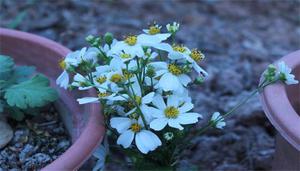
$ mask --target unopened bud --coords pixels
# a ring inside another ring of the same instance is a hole
[[[109,32],[107,32],[104,36],[105,43],[109,45],[111,45],[113,41],[113,34]]]

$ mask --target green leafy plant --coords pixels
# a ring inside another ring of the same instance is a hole
[[[17,120],[22,120],[25,116],[25,114],[33,114],[37,113],[33,111],[33,109],[47,105],[47,104],[56,100],[58,96],[57,92],[49,86],[49,81],[44,75],[40,74],[35,74],[35,68],[30,66],[16,66],[12,58],[8,56],[0,55],[0,113],[9,113],[9,116]]]

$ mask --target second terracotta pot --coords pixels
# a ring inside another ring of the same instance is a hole
[[[276,149],[275,158],[273,164],[273,170],[300,170],[300,84],[294,85],[286,85],[282,83],[271,85],[265,88],[261,95],[261,99],[264,111],[266,115],[270,121],[279,133],[276,138]],[[295,75],[297,80],[300,80],[300,49],[280,59],[279,61],[283,61],[292,69],[292,73]]]

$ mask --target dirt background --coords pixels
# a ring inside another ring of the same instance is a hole
[[[56,41],[73,50],[86,45],[84,38],[89,34],[103,35],[107,31],[112,32],[119,38],[129,33],[138,33],[150,23],[156,21],[160,24],[176,21],[182,24],[181,30],[178,34],[178,40],[191,48],[197,47],[203,51],[207,57],[201,65],[211,74],[203,86],[191,89],[197,111],[208,117],[214,111],[226,112],[252,90],[256,87],[261,74],[268,64],[273,62],[285,55],[300,48],[300,0],[265,0],[233,1],[217,0],[195,1],[188,0],[184,1],[158,0],[129,0],[119,1],[115,0],[99,1],[86,0],[82,1],[53,0],[49,1],[29,0],[0,0],[1,7],[0,14],[0,27],[8,27],[41,35]],[[181,163],[192,163],[205,170],[269,170],[274,152],[274,139],[275,131],[264,115],[258,97],[255,97],[228,120],[228,126],[222,131],[210,131],[205,134],[192,140],[197,144],[192,150],[187,152],[187,158]]]

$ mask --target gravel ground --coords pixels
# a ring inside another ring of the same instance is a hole
[[[205,1],[135,0],[118,1],[114,0],[104,1],[62,1],[54,0],[50,2],[42,1],[16,1],[2,0],[1,11],[1,26],[5,27],[9,26],[21,30],[30,32],[50,38],[72,49],[78,48],[85,45],[84,39],[87,34],[103,34],[108,31],[113,33],[120,38],[125,34],[136,33],[153,21],[163,24],[174,21],[182,23],[181,31],[178,35],[179,41],[192,48],[197,47],[205,53],[207,57],[202,66],[209,72],[210,76],[202,87],[192,87],[192,94],[195,101],[196,111],[208,117],[212,112],[217,111],[223,112],[227,111],[255,88],[258,83],[261,74],[268,64],[275,61],[284,55],[300,48],[300,0],[292,0],[270,1],[264,0],[256,1],[232,1],[210,0]],[[187,153],[186,159],[181,163],[190,162],[205,170],[269,170],[274,152],[274,137],[275,131],[264,115],[257,96],[228,120],[228,126],[222,131],[211,130],[204,135],[193,140],[196,144],[192,150]],[[24,18],[19,24],[15,19],[17,15],[16,10],[19,14],[17,18]]]
[[[54,107],[50,106],[49,107],[41,111],[39,115],[29,119],[27,119],[23,122],[16,122],[12,120],[9,120],[9,124],[11,125],[14,131],[14,136],[10,143],[4,148],[0,150],[0,171],[12,170],[17,171],[37,170],[45,166],[50,163],[56,159],[64,152],[68,149],[71,144],[69,137],[65,128],[59,116]]]

